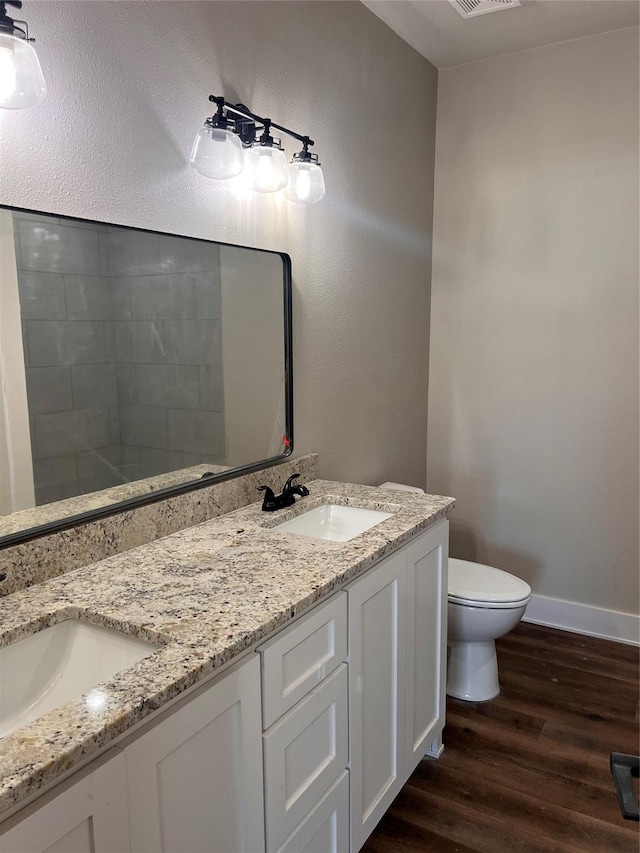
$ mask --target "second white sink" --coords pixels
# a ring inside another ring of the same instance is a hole
[[[107,700],[99,691],[91,689],[154,652],[159,646],[131,636],[74,618],[70,618],[0,649],[0,738],[5,736],[54,709],[85,694],[84,701],[87,706],[98,710]]]
[[[334,504],[325,504],[270,529],[280,532],[289,533],[338,542],[348,541],[385,520],[391,517],[392,513],[383,512],[364,508],[338,505]]]

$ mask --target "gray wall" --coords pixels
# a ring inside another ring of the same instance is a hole
[[[433,153],[437,75],[435,69],[358,2],[204,2],[154,3],[55,2],[24,4],[50,90],[46,102],[34,109],[0,116],[0,160],[13,166],[0,172],[0,200],[4,203],[288,252],[293,264],[296,451],[319,451],[322,475],[361,483],[391,478],[424,486],[425,469]],[[241,199],[230,186],[205,179],[186,164],[192,141],[210,107],[206,98],[212,92],[245,102],[259,113],[313,136],[326,175],[327,197],[310,209],[260,194]]]
[[[452,554],[501,566],[528,580],[539,594],[637,614],[638,591],[638,31],[629,29],[505,56],[443,71],[439,81],[428,449],[428,489],[457,496],[452,529]]]

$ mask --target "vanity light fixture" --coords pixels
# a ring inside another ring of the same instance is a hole
[[[37,54],[32,44],[36,39],[30,38],[26,22],[14,20],[7,15],[7,6],[12,6],[19,10],[23,7],[21,0],[3,0],[0,4],[0,108],[11,109],[25,109],[40,103],[46,95],[47,88]]]
[[[304,139],[303,144],[303,150],[293,155],[289,168],[289,179],[286,191],[287,198],[291,201],[298,203],[314,203],[322,199],[325,194],[325,188],[323,175],[318,156],[308,151],[308,139]]]
[[[319,201],[325,194],[324,180],[318,156],[309,152],[308,148],[314,144],[313,140],[275,123],[269,118],[263,118],[255,114],[242,104],[232,105],[220,96],[210,95],[209,100],[217,104],[217,113],[207,120],[194,141],[189,162],[200,174],[217,179],[227,179],[239,175],[244,169],[247,186],[258,192],[267,193],[276,192],[287,186],[286,195],[289,200],[299,203],[308,204]],[[302,143],[302,151],[295,154],[288,166],[281,140],[272,136],[272,127]]]

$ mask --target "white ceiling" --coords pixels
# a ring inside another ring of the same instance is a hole
[[[640,0],[521,0],[521,6],[464,19],[447,0],[361,0],[371,10],[399,35],[439,69],[566,40],[638,25],[640,20]]]

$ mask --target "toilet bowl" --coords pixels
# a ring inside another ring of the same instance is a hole
[[[447,695],[467,701],[482,702],[492,700],[500,694],[495,640],[512,630],[522,618],[531,597],[531,589],[526,582],[508,573],[490,566],[449,557],[448,604],[448,655]]]
[[[486,565],[454,558],[448,558],[448,667],[446,694],[465,701],[484,702],[495,698],[500,694],[495,640],[511,631],[522,618],[531,597],[531,588],[526,582],[502,570]],[[384,482],[379,488],[424,493],[422,489],[394,482]]]

